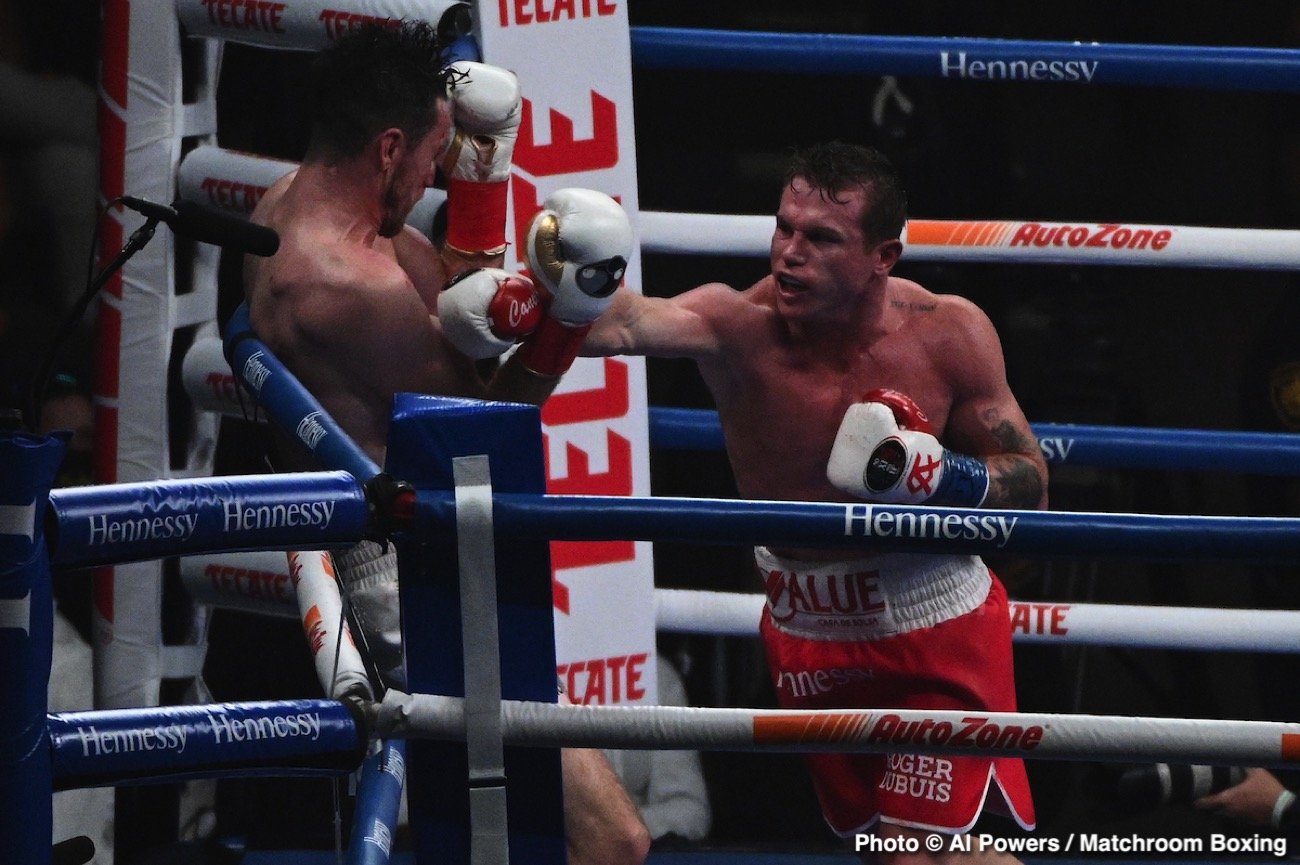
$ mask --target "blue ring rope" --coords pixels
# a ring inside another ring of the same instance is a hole
[[[1218,471],[1275,476],[1300,476],[1300,435],[1270,433],[1036,423],[1031,425],[1047,463],[1054,465],[1072,464],[1111,468],[1169,470]],[[668,449],[721,450],[725,444],[716,411],[701,409],[651,407],[649,411],[649,435],[652,446]]]
[[[55,565],[72,568],[222,551],[281,549],[319,549],[353,544],[366,536],[371,524],[370,506],[362,487],[349,472],[339,471],[274,475],[231,476],[54,489],[49,494],[51,525],[57,531],[50,558]]]
[[[379,467],[343,430],[306,388],[252,331],[248,307],[245,301],[236,310],[227,324],[223,338],[224,352],[234,374],[246,392],[257,395],[257,402],[286,434],[297,439],[312,452],[318,463],[329,468],[347,471],[363,483],[380,473]]]
[[[1300,51],[1289,49],[1133,44],[1110,44],[968,38],[909,37],[850,34],[802,34],[634,26],[631,30],[632,59],[637,69],[723,70],[782,73],[892,75],[970,80],[996,80],[988,70],[1008,69],[1018,73],[1018,79],[1051,82],[1186,87],[1225,90],[1300,92]],[[964,78],[952,72],[961,66],[966,72]]]
[[[247,702],[56,713],[48,716],[49,746],[55,789],[176,781],[184,778],[335,775],[348,774],[362,763],[369,737],[358,710],[340,701],[319,699]]]
[[[501,534],[528,538],[564,540],[633,540],[801,547],[835,547],[958,554],[1100,555],[1175,560],[1201,559],[1294,560],[1300,557],[1300,519],[939,508],[900,505],[607,496],[547,495],[499,493],[494,495],[494,519]],[[449,492],[418,492],[420,518],[442,526],[454,525],[454,497]]]

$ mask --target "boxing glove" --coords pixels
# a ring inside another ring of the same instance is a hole
[[[463,353],[476,360],[499,356],[522,338],[535,330],[542,316],[541,298],[532,283],[525,277],[496,268],[479,268],[464,271],[449,282],[438,296],[437,307],[444,335]]]
[[[949,451],[936,438],[927,416],[910,397],[893,390],[881,389],[869,393],[847,409],[836,436],[828,462],[827,478],[836,487],[859,498],[886,503],[950,505],[964,507],[980,507],[989,489],[989,472],[983,460]]]
[[[521,358],[526,367],[541,375],[558,375],[569,369],[591,324],[608,307],[625,274],[633,240],[631,225],[621,206],[609,196],[590,189],[568,188],[557,190],[543,202],[542,209],[532,220],[527,234],[526,253],[532,275],[547,294],[546,312],[536,331],[520,345]]]
[[[522,113],[521,91],[515,74],[502,68],[471,61],[459,61],[447,67],[451,72],[449,87],[454,129],[440,163],[446,179],[448,194],[448,231],[446,243],[460,253],[501,254],[506,248],[505,229],[508,187],[513,152]]]

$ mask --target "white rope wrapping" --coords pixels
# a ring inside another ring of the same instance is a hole
[[[1172,266],[1264,270],[1300,270],[1300,231],[1167,225],[911,219],[903,236],[906,260],[987,263],[1017,263]],[[766,216],[654,212],[639,213],[642,251],[651,253],[719,255],[767,257],[775,218]]]
[[[523,746],[802,752],[825,751],[875,753],[910,751],[927,753],[996,755],[1069,760],[1155,761],[1280,766],[1300,763],[1300,723],[1108,716],[879,709],[805,711],[652,706],[577,706],[521,701],[502,702],[502,728],[505,742]],[[410,695],[390,690],[374,709],[377,735],[454,740],[465,739],[463,699],[432,695]]]
[[[312,655],[315,668],[324,692],[333,698],[354,690],[373,699],[373,691],[362,660],[344,616],[342,602],[332,560],[328,551],[290,551],[284,554],[295,591],[300,621]]]
[[[1085,645],[1197,651],[1241,651],[1300,655],[1300,611],[1012,601],[1010,605],[1014,641],[1021,645]],[[187,589],[198,602],[213,606],[276,616],[295,616],[293,601],[280,553],[228,553],[180,558],[180,574]],[[660,588],[655,590],[656,624],[659,631],[714,636],[756,638],[764,599],[760,594]]]
[[[179,20],[189,35],[226,40],[290,50],[316,50],[324,47],[364,21],[404,18],[424,19],[436,24],[451,7],[461,5],[460,0],[354,0],[340,3],[336,0],[296,0],[292,3],[177,2],[176,9]]]
[[[298,167],[296,163],[203,144],[190,151],[180,163],[177,180],[177,195],[187,201],[247,217],[270,185]],[[438,208],[446,199],[446,190],[428,189],[407,217],[407,222],[422,231],[429,231]]]
[[[1286,610],[1190,608],[1183,607],[1011,601],[1009,605],[1015,641],[1019,644],[1095,645],[1203,651],[1244,651],[1278,653],[1300,653],[1300,612]],[[765,598],[761,594],[674,589],[655,590],[657,628],[663,631],[706,635],[756,637]]]

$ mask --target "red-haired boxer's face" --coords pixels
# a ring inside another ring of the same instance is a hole
[[[434,184],[436,158],[446,145],[451,129],[450,108],[447,100],[439,100],[437,119],[433,128],[419,141],[405,148],[401,157],[394,170],[384,194],[384,210],[379,232],[383,237],[393,237],[400,231],[412,209],[421,199],[426,189]]]
[[[861,217],[869,202],[864,189],[856,187],[837,193],[838,202],[828,198],[797,176],[783,191],[776,218],[770,253],[772,273],[777,281],[777,308],[786,318],[807,320],[830,319],[842,316],[855,307],[854,301],[867,290],[880,253],[878,247],[867,247],[861,226]]]

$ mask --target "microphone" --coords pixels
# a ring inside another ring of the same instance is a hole
[[[119,199],[123,205],[149,218],[166,223],[177,235],[197,241],[204,242],[263,257],[274,255],[279,245],[279,236],[273,229],[255,224],[247,220],[209,209],[185,200],[178,200],[169,206],[130,196],[123,196]]]
[[[83,865],[88,862],[94,857],[96,849],[92,840],[88,836],[81,835],[53,844],[51,851],[51,865]]]
[[[1188,804],[1201,797],[1213,794],[1240,783],[1245,778],[1245,770],[1241,767],[1157,763],[1152,765],[1128,770],[1123,773],[1118,782],[1120,798],[1131,806],[1148,808],[1168,804]]]

